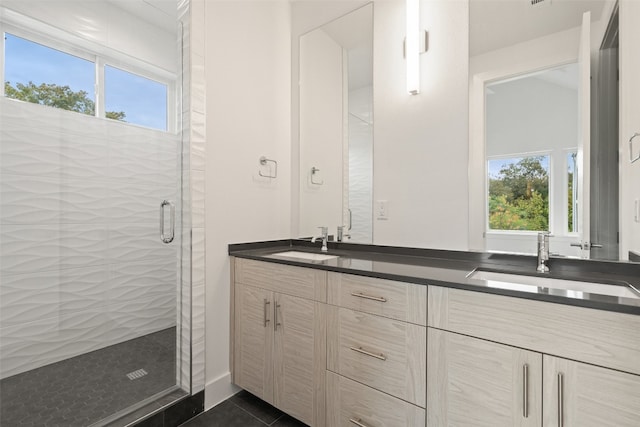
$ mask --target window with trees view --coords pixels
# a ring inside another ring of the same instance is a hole
[[[488,208],[489,230],[506,230],[545,231],[549,230],[549,163],[550,157],[546,155],[521,157],[493,159],[488,159],[489,189]]]
[[[5,53],[4,86],[5,96],[23,101],[45,105],[95,116],[95,66],[94,62],[41,45],[5,32]]]
[[[103,64],[104,72],[97,72],[96,68],[106,61],[91,53],[77,51],[82,57],[72,54],[8,33],[4,33],[4,96],[14,99],[129,123],[162,130],[168,130],[167,108],[168,104],[168,90],[167,85],[136,74]],[[96,90],[105,90],[98,97],[106,100],[103,108],[96,108]],[[105,76],[106,82],[96,82],[96,76]]]

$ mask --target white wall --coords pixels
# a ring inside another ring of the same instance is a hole
[[[467,249],[468,204],[467,199],[468,176],[468,2],[462,1],[421,1],[421,26],[429,31],[429,51],[421,56],[421,94],[409,96],[405,87],[405,64],[402,53],[402,41],[404,37],[404,1],[378,1],[374,5],[374,200],[385,200],[389,202],[388,221],[374,220],[374,244],[380,244],[455,249]]]
[[[290,36],[290,7],[287,1],[229,1],[206,2],[207,153],[206,188],[206,375],[205,407],[209,408],[225,398],[231,391],[229,376],[229,296],[230,280],[228,244],[290,237],[291,188],[290,153],[290,87],[291,83]],[[264,156],[278,161],[278,177],[272,180],[258,177],[259,157]]]

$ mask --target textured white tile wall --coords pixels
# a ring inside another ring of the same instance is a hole
[[[349,92],[349,115],[348,129],[349,135],[348,152],[348,204],[352,217],[352,228],[349,232],[352,242],[363,243],[371,243],[373,236],[373,214],[372,210],[373,202],[373,108],[372,104],[373,86],[369,86]]]
[[[178,136],[46,107],[0,98],[0,293],[0,377],[5,377],[175,325],[176,321],[176,262],[179,240],[170,245],[161,244],[158,234],[158,207],[164,197],[175,201],[179,195],[177,162]]]
[[[186,391],[192,391],[191,368],[191,277],[191,238],[192,234],[191,225],[190,161],[191,103],[191,90],[190,86],[191,74],[190,54],[191,50],[190,36],[191,28],[191,15],[190,0],[178,0],[178,17],[180,24],[180,29],[178,37],[180,41],[180,53],[182,60],[182,66],[180,78],[182,85],[182,172],[182,245],[181,256],[178,260],[181,264],[181,280],[179,292],[180,297],[179,336],[179,345],[177,349],[177,355],[179,362],[179,370],[177,370],[177,382]]]
[[[182,344],[180,381],[184,388],[196,393],[204,389],[205,381],[204,289],[205,271],[205,178],[205,143],[206,139],[205,104],[204,47],[204,12],[205,4],[203,0],[178,0],[178,15],[182,25],[182,49],[183,67],[182,71],[183,91],[183,133],[185,144],[183,151],[183,211],[185,215],[184,221],[182,295],[181,338]]]
[[[204,52],[205,32],[204,18],[205,14],[205,2],[201,0],[191,0],[190,59],[190,110],[191,114],[190,127],[190,162],[191,180],[190,184],[192,217],[192,262],[191,266],[192,278],[192,321],[191,325],[192,341],[192,392],[195,393],[205,389],[205,309],[205,178],[206,110],[205,95],[206,89]]]

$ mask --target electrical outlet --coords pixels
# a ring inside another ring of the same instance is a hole
[[[636,199],[634,202],[634,220],[636,223],[640,223],[640,199]]]
[[[377,201],[376,202],[376,219],[381,220],[388,220],[388,201],[386,200],[379,200]]]

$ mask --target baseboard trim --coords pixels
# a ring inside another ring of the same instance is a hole
[[[237,393],[241,389],[231,382],[231,373],[227,373],[207,383],[205,387],[205,403],[204,405],[205,411],[210,409],[220,403]]]

